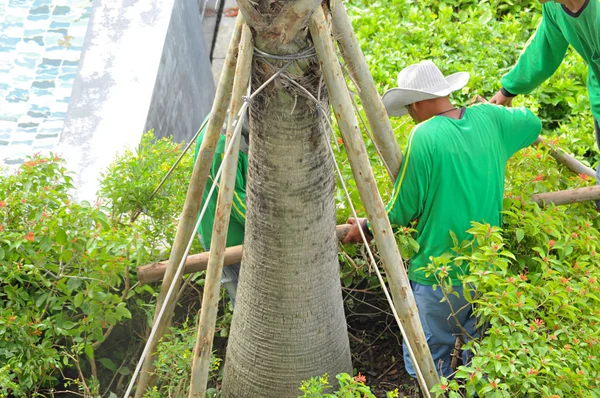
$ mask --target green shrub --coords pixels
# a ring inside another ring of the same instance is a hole
[[[71,202],[68,191],[72,188],[71,178],[66,171],[63,160],[56,156],[48,158],[37,155],[30,159],[15,173],[0,180],[0,285],[0,364],[0,379],[7,381],[0,384],[0,392],[5,395],[32,396],[42,389],[52,387],[63,368],[68,366],[85,367],[83,358],[94,359],[94,348],[104,340],[104,336],[112,326],[131,316],[122,293],[124,284],[129,286],[129,258],[134,239],[126,231],[113,230],[104,209],[97,204]]]
[[[171,328],[171,333],[165,336],[159,344],[157,351],[157,360],[155,361],[157,380],[157,385],[144,395],[145,398],[178,397],[186,396],[189,390],[193,352],[197,337],[196,322],[189,322],[186,320],[181,326]],[[222,360],[217,357],[213,354],[211,358],[210,368],[211,374],[216,379],[218,376],[217,372],[220,370]],[[214,394],[216,390],[212,389],[206,393]]]
[[[0,372],[0,396],[36,396],[59,386],[91,396],[101,391],[109,391],[114,381],[114,373],[127,376],[138,359],[133,356],[139,338],[152,318],[154,289],[150,285],[137,286],[133,267],[167,258],[177,225],[177,217],[182,207],[191,170],[191,153],[187,154],[163,188],[151,202],[148,198],[183,148],[167,139],[155,140],[150,132],[144,137],[137,152],[126,151],[113,162],[101,183],[100,195],[95,204],[71,201],[72,180],[61,158],[35,155],[13,173],[0,177]],[[118,325],[120,329],[117,345],[101,346]],[[136,222],[130,222],[139,209],[142,213]],[[196,275],[194,282],[203,284],[202,275]],[[133,313],[136,318],[135,324],[126,323]],[[200,245],[195,242],[194,251],[200,251]]]
[[[444,267],[452,263],[469,267],[472,274],[463,279],[466,295],[473,304],[483,338],[470,341],[467,346],[475,352],[471,365],[458,368],[456,379],[465,379],[465,387],[454,381],[443,381],[437,391],[464,392],[470,397],[475,391],[486,397],[532,396],[555,397],[600,397],[600,307],[600,235],[597,212],[591,202],[560,207],[552,206],[541,208],[528,198],[535,192],[587,186],[586,178],[569,175],[569,171],[556,167],[548,154],[548,148],[527,149],[513,159],[508,177],[503,229],[475,223],[470,231],[474,239],[468,242],[455,242],[454,253],[435,259],[429,270],[437,273],[441,285],[448,294],[452,294],[451,286],[445,278]]]
[[[445,381],[437,389],[452,396],[495,396],[599,396],[598,344],[600,315],[597,311],[600,295],[598,285],[600,258],[596,255],[600,250],[599,219],[592,203],[581,204],[541,209],[529,199],[532,194],[586,186],[591,183],[587,177],[574,175],[550,158],[547,146],[538,150],[526,149],[512,159],[507,168],[504,224],[501,231],[477,224],[472,231],[477,244],[457,242],[456,251],[434,261],[431,272],[453,262],[468,262],[474,273],[464,281],[472,292],[480,325],[489,327],[481,338],[468,344],[477,353],[471,366],[461,368],[454,381]],[[463,70],[471,73],[470,84],[452,97],[455,104],[464,105],[475,93],[489,98],[500,87],[500,79],[512,66],[539,23],[541,15],[539,2],[503,1],[411,1],[407,0],[375,1],[353,0],[347,5],[355,30],[380,93],[395,85],[397,73],[407,65],[430,58],[447,74]],[[577,155],[586,165],[594,166],[599,160],[593,132],[592,120],[586,86],[587,68],[579,56],[571,49],[555,75],[528,96],[519,96],[515,103],[527,106],[539,115],[543,122],[544,134],[552,139],[548,146],[557,146]],[[346,287],[365,280],[365,271],[353,271],[355,265],[344,259],[342,270]],[[413,123],[405,118],[392,118],[392,125],[403,148]],[[391,185],[384,171],[373,167],[383,200],[390,198]],[[411,246],[405,233],[400,233],[401,245],[405,255],[418,248]],[[350,215],[346,205],[340,205],[337,221],[343,221]],[[377,165],[377,158],[373,148],[368,144],[372,163]],[[354,202],[359,203],[357,191],[350,185]],[[352,248],[345,248],[351,256],[360,255]],[[337,161],[346,162],[345,156],[340,154]],[[378,282],[370,278],[370,286],[376,286]],[[345,178],[350,179],[350,172],[346,167]]]
[[[303,394],[300,398],[375,398],[369,387],[365,385],[366,379],[364,376],[360,375],[353,377],[346,373],[341,373],[336,376],[338,383],[338,387],[337,391],[330,393],[325,392],[334,388],[329,383],[329,378],[327,374],[320,377],[314,377],[301,383],[300,389]],[[397,389],[386,394],[386,398],[399,398],[399,393]]]

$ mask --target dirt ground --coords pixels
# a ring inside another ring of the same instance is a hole
[[[391,391],[397,388],[401,397],[419,397],[414,381],[405,371],[404,366],[400,332],[392,315],[375,309],[364,304],[350,312],[347,308],[348,326],[353,361],[353,365],[366,379],[366,384],[371,387],[371,391],[378,397],[386,397],[386,392]],[[358,312],[363,310],[367,312]]]

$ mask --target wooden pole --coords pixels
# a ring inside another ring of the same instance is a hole
[[[424,377],[425,384],[422,388],[430,392],[434,385],[439,384],[439,377],[432,358],[418,314],[418,310],[400,254],[386,213],[384,204],[379,194],[357,120],[352,108],[352,104],[322,8],[318,8],[314,14],[309,27],[334,110],[359,193],[366,210],[389,282],[395,307],[407,336],[407,343],[411,346],[416,358],[415,359]]]
[[[585,165],[578,160],[573,156],[559,149],[557,150],[553,149],[549,146],[549,151],[551,156],[555,158],[558,162],[562,164],[575,173],[579,175],[583,174],[593,178],[595,181],[596,175],[595,171],[591,168]],[[540,135],[533,144],[536,148],[540,143],[544,142],[544,138]]]
[[[142,285],[162,280],[164,276],[167,267],[168,261],[162,261],[142,266],[137,268],[138,279],[138,283]],[[193,273],[206,270],[208,263],[210,252],[203,252],[203,253],[192,255],[187,258],[184,267],[183,274]],[[224,266],[227,266],[240,263],[242,255],[242,245],[229,247],[225,250],[224,261]],[[336,226],[336,235],[338,240],[341,241],[345,238],[351,226],[350,223]]]
[[[135,398],[142,398],[148,387],[153,383],[154,357],[158,343],[168,329],[171,320],[170,316],[175,308],[177,294],[173,294],[168,302],[163,302],[172,283],[177,283],[175,291],[179,289],[180,280],[173,280],[179,265],[183,257],[187,244],[192,236],[200,208],[201,201],[221,129],[223,125],[231,96],[231,92],[243,20],[242,16],[238,16],[235,29],[231,40],[211,112],[211,117],[200,149],[194,167],[184,206],[181,215],[174,243],[170,255],[165,275],[157,301],[155,313],[155,318],[162,306],[166,305],[165,311],[166,315],[159,325],[154,325],[157,329],[154,337],[150,343],[150,349],[144,363],[135,394]]]
[[[374,143],[380,152],[392,181],[396,180],[402,161],[402,154],[397,140],[395,136],[388,116],[355,34],[352,28],[352,23],[342,2],[338,0],[331,10],[334,34],[338,42],[341,53],[349,68],[351,74],[356,85],[363,108],[372,130]]]
[[[600,200],[600,186],[592,186],[590,187],[580,188],[560,191],[536,194],[532,195],[531,199],[539,205],[542,206],[550,204],[560,205],[578,203],[588,201],[595,201]]]
[[[215,219],[212,232],[211,248],[204,286],[201,311],[199,319],[198,334],[193,357],[189,395],[189,398],[205,397],[206,393],[216,320],[218,309],[220,285],[233,197],[238,163],[240,140],[240,134],[233,136],[235,126],[239,130],[243,121],[239,119],[234,127],[234,118],[230,116],[227,131],[227,142],[234,140],[228,153],[223,168],[223,173],[220,183]],[[243,107],[243,97],[246,93],[249,84],[253,50],[252,34],[248,26],[244,24],[241,38],[230,107],[232,115],[237,115]],[[241,118],[245,117],[245,111]]]

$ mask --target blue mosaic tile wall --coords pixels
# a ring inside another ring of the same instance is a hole
[[[0,165],[17,165],[23,162],[26,155],[41,151],[52,150],[57,143],[61,134],[72,89],[92,8],[92,0],[0,0]]]

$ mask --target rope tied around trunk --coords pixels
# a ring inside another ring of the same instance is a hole
[[[278,54],[271,54],[258,49],[257,47],[254,47],[254,55],[261,58],[268,58],[280,60],[291,60],[291,61],[311,58],[316,56],[316,49],[312,45],[296,53],[292,54],[286,54],[282,55]]]

